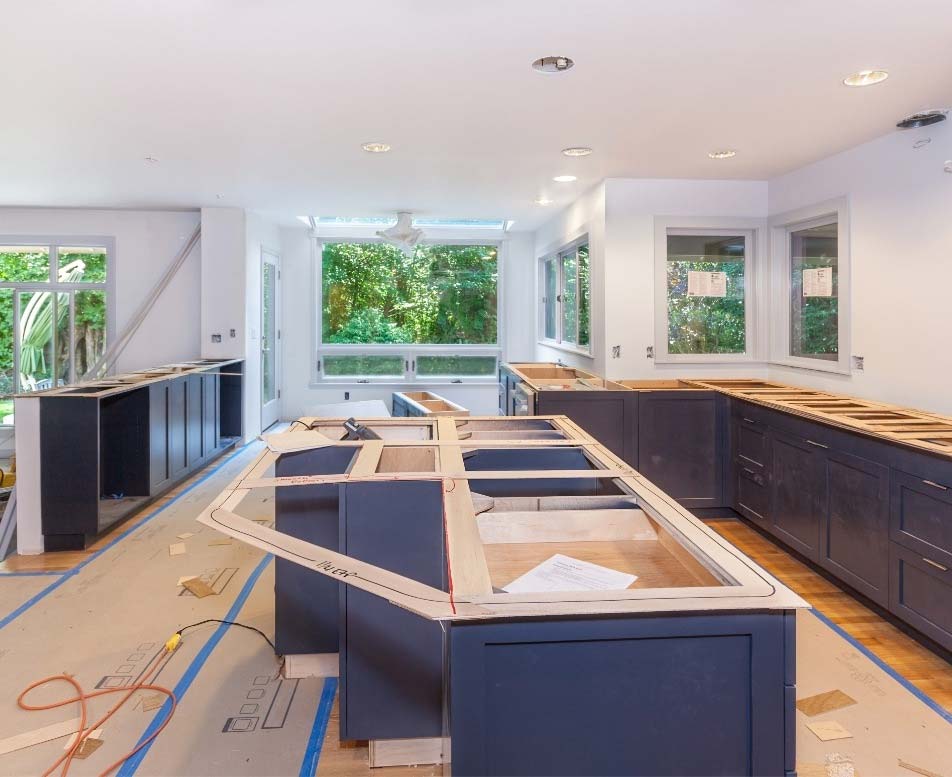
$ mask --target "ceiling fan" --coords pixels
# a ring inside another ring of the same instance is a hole
[[[416,245],[424,235],[423,230],[413,227],[412,214],[408,212],[397,212],[397,224],[387,229],[377,231],[376,235],[388,243],[397,247],[408,257],[412,256]]]

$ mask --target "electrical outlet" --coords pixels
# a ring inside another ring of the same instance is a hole
[[[654,357],[654,350],[653,346],[647,346],[646,351],[646,358],[651,359],[655,358]]]
[[[345,391],[344,394],[344,400],[346,401],[350,399],[350,393],[349,391]]]
[[[211,341],[214,343],[220,343],[222,342],[222,338],[221,334],[211,334]]]
[[[621,345],[613,345],[612,348],[612,358],[620,358],[621,354]]]
[[[229,330],[229,335],[231,338],[235,338],[236,336],[236,329],[233,328]]]
[[[862,356],[852,355],[852,365],[854,370],[860,371],[864,371],[864,357]]]

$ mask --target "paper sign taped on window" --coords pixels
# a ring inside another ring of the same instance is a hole
[[[727,291],[727,273],[715,271],[688,271],[688,297],[726,297]]]
[[[804,269],[802,272],[802,289],[803,297],[833,297],[833,272],[832,268],[826,267],[824,268]]]

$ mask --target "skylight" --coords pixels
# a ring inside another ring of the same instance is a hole
[[[463,229],[482,229],[501,230],[505,228],[506,224],[504,220],[464,219],[441,219],[413,218],[413,225],[420,227],[454,228]],[[322,216],[313,218],[316,225],[368,226],[391,226],[396,224],[396,217],[344,217]]]

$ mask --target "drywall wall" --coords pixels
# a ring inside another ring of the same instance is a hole
[[[202,237],[201,274],[201,357],[206,358],[241,358],[245,357],[247,248],[245,210],[238,208],[201,208]]]
[[[0,208],[0,242],[15,241],[15,237],[80,236],[111,237],[115,238],[114,277],[114,298],[108,302],[115,322],[115,332],[119,336],[199,223],[198,210],[172,211],[107,210],[36,208]],[[199,334],[194,324],[200,313],[201,248],[199,244],[191,253],[156,303],[117,361],[116,371],[128,371],[193,358],[199,354]],[[0,430],[0,456],[12,448],[12,433],[8,430]]]
[[[281,235],[283,310],[283,386],[282,417],[288,419],[310,414],[317,405],[344,402],[344,393],[349,392],[350,400],[382,399],[389,404],[392,392],[407,390],[431,390],[467,408],[474,414],[496,414],[498,407],[498,391],[496,382],[484,384],[381,384],[375,385],[313,384],[313,367],[317,359],[317,341],[314,323],[317,283],[315,272],[314,243],[304,226],[282,228]],[[503,359],[533,359],[534,305],[532,238],[529,233],[515,233],[507,238],[501,252],[503,284],[499,312],[502,331]]]
[[[760,377],[766,373],[763,364],[660,364],[646,357],[646,349],[655,343],[655,218],[676,217],[680,227],[705,226],[704,219],[763,219],[766,215],[767,187],[764,181],[638,179],[608,179],[605,183],[604,322],[605,332],[604,375],[614,379],[660,379],[704,375]],[[621,346],[619,358],[613,357],[611,348]],[[596,308],[593,318],[602,316]]]
[[[865,357],[865,369],[846,376],[772,365],[768,374],[774,379],[952,415],[952,395],[948,388],[952,373],[952,349],[947,345],[952,317],[949,292],[952,282],[952,175],[944,171],[946,160],[952,160],[952,121],[926,128],[890,134],[769,181],[769,213],[774,215],[846,195],[849,201],[852,287],[851,353]]]
[[[559,361],[604,375],[605,363],[605,309],[605,246],[606,224],[606,186],[603,182],[583,194],[569,206],[555,215],[534,233],[534,252],[530,262],[534,293],[532,303],[531,340],[534,344],[535,361]],[[550,346],[539,341],[539,302],[542,297],[541,280],[537,262],[539,258],[550,254],[587,234],[589,244],[592,314],[590,318],[592,347],[591,355],[582,354],[574,350]]]
[[[761,362],[738,365],[685,364],[658,364],[646,357],[646,348],[654,344],[655,312],[655,217],[684,217],[683,226],[692,226],[691,218],[697,219],[697,226],[704,226],[703,220],[713,218],[764,219],[766,215],[766,182],[753,181],[711,181],[683,180],[608,179],[562,210],[534,234],[535,257],[545,256],[586,233],[589,237],[592,286],[592,357],[583,356],[571,351],[536,342],[535,353],[537,361],[561,361],[616,379],[657,379],[703,375],[766,375],[766,368]],[[536,270],[535,301],[541,298],[540,280]],[[612,356],[612,346],[620,346],[620,356]],[[532,324],[537,334],[539,322],[534,318]]]

